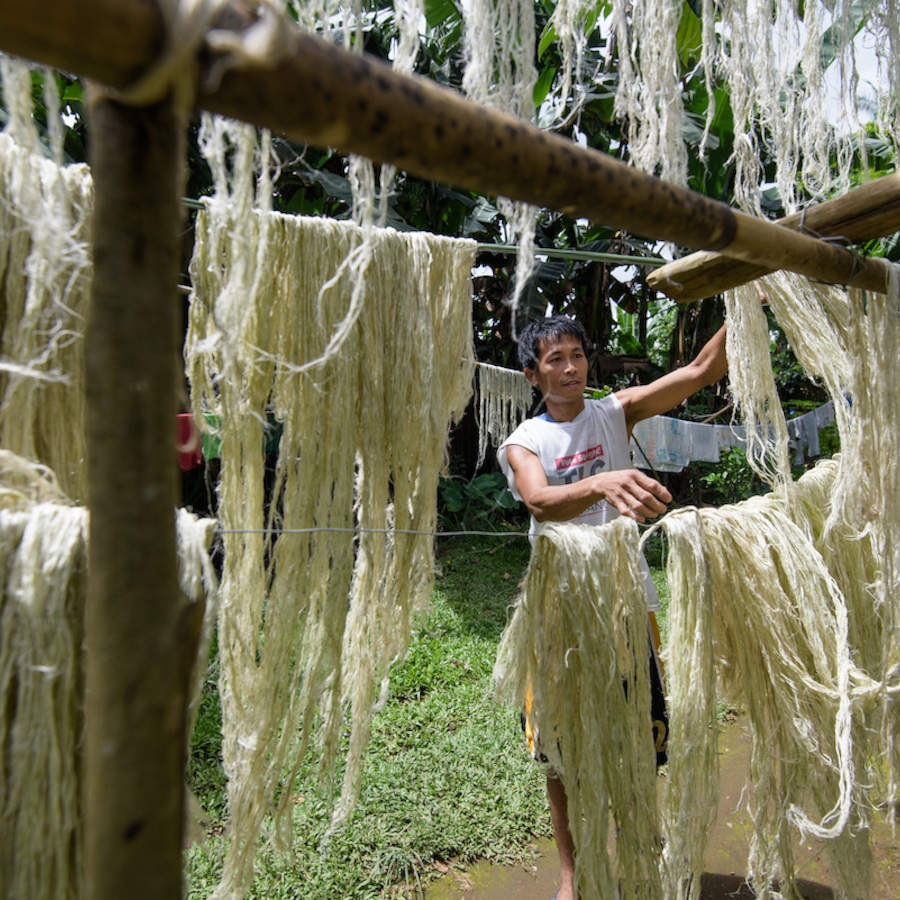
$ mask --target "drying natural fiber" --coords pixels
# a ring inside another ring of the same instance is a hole
[[[30,69],[23,64],[2,58],[3,93],[10,110],[9,124],[0,138],[0,442],[4,448],[54,469],[65,493],[82,502],[86,497],[83,371],[83,330],[89,295],[91,264],[89,238],[93,188],[89,170],[85,165],[63,166],[44,155],[32,118]],[[54,84],[52,73],[45,73],[45,83]],[[55,96],[55,86],[46,95]]]
[[[845,599],[810,539],[785,513],[784,497],[774,494],[726,508],[676,511],[662,520],[671,548],[668,566],[672,616],[667,667],[671,726],[670,784],[667,788],[668,879],[670,887],[690,878],[697,891],[705,841],[704,829],[717,791],[709,776],[715,733],[711,717],[716,672],[725,698],[746,711],[752,736],[748,804],[753,823],[749,876],[759,897],[789,896],[796,877],[791,848],[792,829],[826,842],[839,888],[849,896],[865,896],[869,875],[868,823],[874,801],[869,793],[875,756],[869,726],[877,717],[881,686],[860,669],[852,656]],[[692,658],[688,666],[680,656],[688,647]]]
[[[700,159],[705,159],[713,126],[720,124],[724,94],[734,123],[734,190],[739,208],[762,216],[762,191],[772,180],[787,212],[794,212],[810,197],[817,200],[848,191],[854,155],[865,169],[872,133],[894,149],[898,144],[897,67],[893,64],[900,41],[900,13],[892,0],[874,0],[861,12],[858,4],[777,0],[764,8],[749,0],[720,0],[687,6],[670,0],[616,0],[598,16],[597,4],[583,0],[559,0],[541,39],[553,34],[559,41],[560,69],[537,115],[544,128],[577,127],[583,105],[609,85],[615,92],[615,110],[627,142],[627,157],[639,168],[685,185],[689,168],[684,136],[697,128]],[[688,121],[683,104],[684,90],[705,91],[708,100],[704,121]],[[491,13],[494,3],[472,0],[462,8],[469,30]],[[775,168],[764,172],[760,159],[767,153]],[[489,24],[485,27],[485,42],[494,40]],[[519,52],[520,46],[510,41],[507,53]],[[522,48],[529,60],[534,48]],[[869,134],[860,124],[867,119]]]
[[[698,898],[708,830],[718,799],[716,704],[722,696],[747,712],[752,742],[747,792],[752,831],[749,877],[759,897],[789,897],[796,878],[791,846],[796,831],[825,842],[840,889],[848,896],[865,896],[870,872],[869,820],[878,798],[873,788],[879,745],[874,740],[885,688],[869,677],[854,660],[845,600],[808,533],[786,514],[810,504],[811,496],[791,503],[775,493],[727,508],[675,511],[661,520],[669,541],[670,633],[666,662],[670,712],[669,760],[661,822],[656,817],[656,785],[646,682],[646,613],[637,527],[625,518],[600,528],[563,524],[546,525],[536,542],[515,614],[503,638],[496,671],[502,696],[523,707],[530,691],[543,752],[566,783],[577,864],[576,876],[582,896],[639,897]],[[607,857],[608,808],[616,827],[616,860]],[[815,495],[822,485],[807,486],[802,478],[795,492]],[[659,851],[660,828],[666,835],[665,853]]]
[[[80,754],[83,725],[83,655],[86,576],[87,511],[62,501],[61,495],[25,462],[2,451],[3,474],[12,473],[12,485],[0,487],[0,584],[0,732],[3,736],[3,764],[0,768],[0,884],[5,898],[29,897],[38,900],[67,900],[80,895],[81,839]]]
[[[9,900],[77,900],[82,894],[83,827],[81,750],[84,730],[85,608],[88,578],[87,565],[88,512],[62,494],[51,471],[4,450],[0,451],[0,733],[3,737],[3,762],[0,773],[0,894]],[[206,604],[204,635],[210,635],[217,580],[208,553],[214,522],[179,511],[177,518],[179,577],[182,589],[190,602]],[[204,672],[209,643],[207,637],[195,670]]]
[[[769,331],[765,313],[757,295],[754,300],[746,291],[734,291],[726,295],[726,311],[728,326],[726,345],[729,364],[729,380],[735,409],[746,429],[746,460],[760,478],[774,488],[783,490],[791,478],[787,427],[769,357]]]
[[[870,851],[866,841],[868,816],[876,803],[895,809],[898,770],[897,685],[897,462],[885,449],[900,423],[900,401],[892,389],[900,348],[896,284],[886,296],[812,284],[788,273],[775,273],[761,282],[772,310],[806,372],[826,388],[833,400],[843,453],[792,482],[783,442],[784,426],[769,360],[767,328],[755,289],[747,285],[727,297],[731,386],[748,432],[748,459],[777,489],[766,499],[723,509],[671,515],[662,521],[672,545],[669,568],[673,612],[669,685],[672,695],[672,745],[677,748],[680,715],[692,720],[697,688],[673,658],[692,642],[680,623],[700,616],[710,602],[715,610],[720,675],[749,711],[754,738],[751,804],[756,836],[750,865],[761,889],[793,878],[787,829],[792,825],[827,839],[836,875],[849,896],[864,895]],[[804,806],[803,790],[818,804],[819,825],[793,811]],[[702,858],[701,847],[673,847],[672,859]],[[676,749],[669,769],[674,777],[686,763]],[[889,759],[887,783],[874,759]],[[811,640],[829,655],[815,660]],[[697,666],[709,678],[709,658]],[[822,768],[817,772],[801,760],[812,760]],[[702,725],[694,731],[694,739],[702,738]],[[678,609],[690,603],[690,615]]]
[[[554,771],[564,780],[568,796],[569,823],[576,848],[576,878],[580,897],[659,899],[662,895],[659,861],[662,844],[656,798],[656,756],[649,713],[650,701],[646,598],[635,522],[624,517],[602,527],[567,524],[546,524],[536,540],[516,609],[502,640],[495,671],[500,695],[523,708],[530,693],[542,749]],[[617,848],[614,862],[607,855],[610,810]]]
[[[535,117],[534,88],[537,77],[535,62],[535,8],[533,0],[463,0],[465,66],[462,88],[469,99],[532,123]],[[535,232],[539,209],[529,204],[498,197],[498,209],[505,216],[509,240],[519,243],[509,302],[513,309],[513,328],[516,329],[516,310],[535,269]]]
[[[894,454],[884,452],[900,425],[900,401],[892,387],[900,354],[900,319],[896,287],[884,297],[811,284],[780,272],[762,282],[771,307],[803,367],[833,396],[843,452],[793,481],[787,449],[787,431],[771,368],[767,319],[754,286],[737,289],[727,297],[729,365],[732,390],[748,436],[748,459],[774,489],[767,496],[720,509],[678,510],[657,525],[668,537],[669,639],[665,656],[670,708],[669,761],[662,811],[667,844],[661,858],[662,897],[698,896],[708,829],[717,804],[716,705],[722,697],[746,712],[752,736],[746,796],[752,827],[749,878],[761,898],[792,896],[797,878],[791,844],[797,834],[824,842],[841,896],[865,897],[870,876],[869,822],[876,808],[895,809],[899,767],[896,701],[900,693],[897,637],[898,467]],[[594,623],[603,597],[632,595],[631,575],[618,568],[621,548],[602,528],[592,545],[580,526],[548,526],[536,544],[522,596],[501,648],[498,671],[511,699],[522,705],[531,686],[544,750],[580,804],[569,816],[581,866],[577,874],[584,895],[613,896],[603,844],[593,845],[580,817],[605,819],[606,797],[585,794],[585,775],[566,754],[567,739],[574,734],[605,759],[620,736],[578,729],[595,727],[583,704],[607,705],[606,730],[620,714],[607,684],[597,677],[596,695],[586,701],[570,683],[584,663],[580,632]],[[616,777],[628,783],[635,761],[622,756]],[[645,882],[622,876],[621,890],[641,891]],[[637,537],[624,527],[617,540],[627,543]],[[656,843],[644,835],[651,856]]]
[[[219,511],[224,533],[224,567],[219,632],[225,761],[233,836],[218,896],[240,896],[250,882],[255,847],[266,816],[278,797],[278,837],[288,834],[291,789],[308,748],[316,748],[322,774],[332,776],[348,710],[351,724],[343,786],[335,810],[335,825],[348,815],[354,802],[374,704],[394,660],[406,652],[412,611],[428,598],[433,579],[433,546],[438,476],[444,464],[449,426],[464,411],[473,383],[470,273],[475,243],[376,229],[368,236],[374,263],[361,281],[347,264],[363,241],[362,229],[349,222],[293,217],[257,210],[245,215],[253,194],[235,172],[225,172],[224,143],[208,144],[220,191],[197,221],[187,359],[195,410],[220,416],[222,468]],[[281,431],[272,491],[264,493],[264,437],[273,421]],[[247,146],[235,131],[236,147]]]
[[[679,184],[687,184],[688,156],[684,138],[684,110],[678,77],[678,26],[682,13],[681,7],[667,0],[641,0],[632,4],[618,2],[613,4],[612,25],[618,47],[619,77],[615,111],[628,125],[630,159],[638,168]]]
[[[900,329],[897,268],[892,266],[890,291],[884,295],[813,284],[786,272],[775,273],[761,280],[772,310],[806,372],[825,387],[833,401],[842,450],[835,464],[830,502],[817,501],[819,510],[829,510],[826,520],[817,524],[813,533],[822,554],[846,595],[855,649],[867,673],[879,683],[897,679],[890,674],[900,660],[896,634],[900,548],[896,537],[900,526],[900,469],[894,454],[885,452],[900,427],[900,397],[892,387],[900,354]],[[737,315],[729,331],[729,351],[738,361],[753,354],[755,378],[772,369],[759,348],[739,347],[742,317]],[[745,286],[729,298],[729,309],[759,315],[759,303]],[[780,433],[775,415],[766,423],[759,411],[743,420],[751,434]],[[753,390],[750,378],[741,379],[740,361],[731,371],[736,397]],[[787,462],[782,457],[776,465],[781,483],[789,481]],[[896,719],[885,711],[886,728]],[[812,522],[821,513],[811,509]],[[899,752],[894,740],[892,758]],[[764,380],[774,385],[769,373]]]
[[[498,446],[524,419],[533,403],[533,389],[521,371],[480,363],[477,367],[477,419],[479,439],[476,468],[481,468],[489,445]]]

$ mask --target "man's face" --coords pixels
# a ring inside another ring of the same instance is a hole
[[[588,362],[582,345],[578,338],[572,335],[563,335],[558,338],[545,339],[540,345],[540,351],[536,368],[523,370],[529,382],[540,389],[544,398],[561,402],[569,401],[582,397],[586,385]]]

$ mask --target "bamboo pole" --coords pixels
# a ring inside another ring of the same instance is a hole
[[[91,108],[91,158],[95,187],[92,304],[85,336],[89,507],[90,515],[89,583],[86,619],[85,850],[84,896],[90,900],[160,900],[182,896],[183,798],[189,675],[199,632],[196,616],[180,592],[176,568],[174,512],[179,490],[175,431],[181,315],[174,291],[179,269],[179,213],[185,122],[167,102],[137,110],[102,99]]]
[[[726,205],[642,173],[596,151],[579,147],[564,138],[479,106],[426,79],[397,74],[378,60],[357,56],[304,33],[285,18],[285,50],[279,58],[216,75],[226,56],[208,49],[200,55],[199,107],[250,122],[303,142],[356,153],[413,173],[483,193],[502,195],[640,235],[694,249],[713,250],[758,266],[787,269],[827,282],[846,283],[886,292],[888,267],[882,260],[858,258],[847,250],[732,210]],[[79,5],[81,20],[69,13],[62,19],[71,30],[56,27],[53,16],[71,0],[47,0],[42,5],[0,4],[0,48],[122,87],[151,64],[161,43],[158,26],[141,35],[139,23],[148,24],[148,0],[93,0]],[[117,48],[114,60],[107,57],[89,27],[109,11],[133,54]],[[249,5],[234,0],[216,26],[239,30],[253,22]],[[44,31],[52,28],[52,38],[41,38]]]
[[[900,230],[900,174],[891,174],[864,184],[842,196],[819,204],[799,213],[778,220],[777,224],[793,230],[809,229],[825,237],[839,237],[853,243],[890,235]],[[647,284],[681,303],[701,300],[768,274],[772,269],[735,260],[719,253],[700,251],[661,267],[647,276]]]

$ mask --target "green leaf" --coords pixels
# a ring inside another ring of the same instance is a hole
[[[543,67],[535,84],[533,92],[533,100],[535,107],[539,107],[546,98],[550,91],[557,72],[557,66],[554,64],[550,64]]]
[[[452,26],[461,21],[461,14],[457,3],[452,0],[425,0],[425,16],[427,25],[431,28],[435,28],[449,24]]]
[[[682,13],[676,37],[676,46],[679,59],[684,69],[691,68],[695,59],[699,56],[702,49],[702,21],[695,13],[690,3],[685,1],[682,8]]]
[[[556,31],[552,24],[548,21],[543,31],[538,45],[537,54],[538,60],[542,59],[544,54],[547,50],[558,38]]]

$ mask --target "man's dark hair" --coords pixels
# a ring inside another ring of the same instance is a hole
[[[581,343],[587,357],[591,351],[591,346],[586,332],[581,323],[576,320],[563,315],[555,315],[537,320],[529,324],[520,334],[517,351],[519,360],[522,368],[536,369],[541,350],[541,346],[544,341],[558,339],[564,335],[570,335],[576,337]]]

